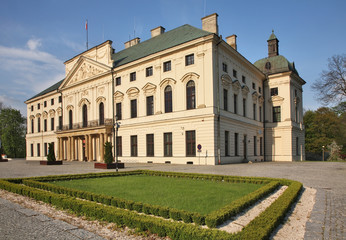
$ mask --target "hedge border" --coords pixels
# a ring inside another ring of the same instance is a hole
[[[78,215],[82,215],[90,218],[104,221],[113,222],[119,225],[125,225],[131,228],[135,228],[139,231],[148,231],[163,236],[167,236],[173,239],[267,239],[273,231],[283,220],[286,214],[298,196],[302,188],[302,183],[285,179],[255,178],[253,179],[268,181],[276,181],[281,185],[287,185],[288,187],[284,193],[269,207],[252,221],[241,231],[233,234],[211,228],[207,229],[199,227],[198,225],[161,219],[114,207],[78,199],[62,194],[53,193],[19,184],[25,180],[29,180],[30,178],[18,179],[0,179],[0,188],[9,191],[30,197],[40,201],[46,202],[63,209],[67,209]],[[44,177],[31,178],[33,180],[43,179]],[[221,179],[223,180],[230,176],[222,176]],[[123,174],[130,173],[135,173],[133,172],[122,172]],[[195,174],[200,176],[202,174]]]

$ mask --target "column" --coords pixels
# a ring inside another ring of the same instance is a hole
[[[100,148],[99,146],[100,152],[100,159],[101,157],[100,161],[103,162],[104,162],[104,135],[102,132],[100,135]]]
[[[92,161],[93,160],[92,149],[92,135],[88,135],[88,157],[89,155],[88,161]]]
[[[71,137],[68,137],[67,140],[66,150],[67,152],[66,151],[67,155],[67,160],[70,161],[71,159]]]
[[[89,159],[89,150],[88,152],[89,146],[89,135],[85,135],[85,147],[84,151],[86,159],[87,162]],[[83,160],[84,162],[84,159]]]
[[[71,137],[71,159],[72,161],[75,160],[75,138],[73,137]]]
[[[62,147],[61,140],[63,139],[59,138],[58,139],[58,148],[57,149],[58,153],[57,151],[58,155],[58,160],[62,160],[62,155],[61,151]]]

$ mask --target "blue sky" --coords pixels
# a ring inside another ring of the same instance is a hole
[[[303,103],[305,109],[315,109],[322,105],[315,101],[310,86],[319,76],[322,70],[327,68],[327,59],[333,55],[346,53],[346,13],[346,1],[342,0],[323,1],[319,0],[292,0],[288,1],[274,0],[270,1],[198,0],[139,0],[123,1],[115,0],[111,1],[65,0],[2,0],[0,11],[0,100],[5,105],[21,110],[22,114],[26,116],[26,108],[24,101],[60,80],[64,78],[64,62],[86,49],[86,39],[85,22],[88,18],[89,30],[89,47],[97,45],[106,40],[112,40],[114,49],[118,52],[124,48],[124,43],[135,36],[144,41],[150,38],[150,30],[161,25],[168,31],[184,24],[189,24],[196,27],[201,28],[201,18],[215,12],[219,14],[219,31],[223,38],[233,34],[237,35],[238,51],[252,63],[267,56],[267,41],[273,28],[279,40],[279,52],[290,61],[294,61],[299,74],[308,83],[303,87],[304,93]]]

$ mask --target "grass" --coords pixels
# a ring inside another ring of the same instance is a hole
[[[207,214],[224,206],[235,200],[256,190],[262,186],[261,184],[237,183],[216,182],[204,180],[197,180],[181,178],[172,178],[155,176],[139,175],[131,176],[95,178],[75,180],[65,181],[56,181],[51,183],[61,186],[95,193],[107,195],[134,201],[184,210],[193,212],[197,212],[201,214]]]

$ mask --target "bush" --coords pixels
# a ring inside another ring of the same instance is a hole
[[[105,146],[104,161],[105,163],[109,164],[113,162],[112,146],[113,145],[109,142],[106,142],[104,146]]]
[[[56,161],[56,159],[54,149],[53,143],[49,143],[48,146],[49,144],[48,150],[47,161],[53,162],[51,161]]]

